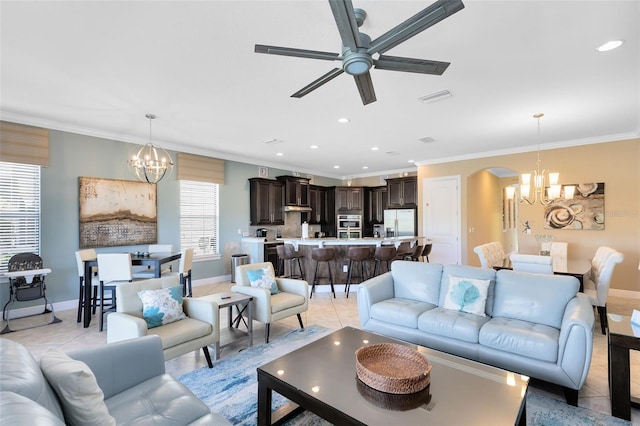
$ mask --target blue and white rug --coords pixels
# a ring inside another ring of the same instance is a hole
[[[214,412],[222,415],[235,425],[255,425],[257,405],[257,378],[256,369],[260,366],[328,334],[333,330],[314,325],[303,329],[295,330],[266,344],[251,347],[233,356],[214,363],[214,369],[204,367],[181,376],[179,380],[186,386]],[[589,425],[608,426],[629,425],[629,422],[584,408],[570,406],[563,402],[546,396],[536,392],[535,388],[530,388],[527,398],[527,425],[544,426],[576,426]],[[331,424],[308,412],[304,412],[286,424],[292,426],[330,425]],[[274,391],[273,396],[273,407],[278,408],[288,401]]]

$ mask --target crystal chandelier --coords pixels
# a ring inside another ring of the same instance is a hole
[[[151,127],[152,121],[157,117],[153,114],[146,114],[145,116],[149,121],[149,142],[139,148],[136,152],[128,161],[128,165],[132,171],[140,181],[154,184],[160,181],[168,172],[170,173],[174,165],[172,158],[166,150],[160,147],[154,146],[151,141]]]
[[[575,189],[574,185],[564,185],[564,194],[562,194],[562,185],[558,184],[559,173],[555,172],[550,172],[544,169],[541,170],[540,151],[540,119],[545,115],[542,113],[537,113],[532,116],[537,119],[538,137],[537,159],[536,168],[530,173],[521,174],[520,197],[519,202],[531,205],[538,203],[544,205],[548,205],[563,195],[565,199],[572,199]],[[508,197],[512,199],[515,192],[515,188],[511,189],[507,188]]]

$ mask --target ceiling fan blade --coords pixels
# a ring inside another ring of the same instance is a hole
[[[335,68],[317,79],[297,92],[291,95],[291,97],[300,98],[328,82],[334,78],[338,76],[344,72],[342,68]]]
[[[370,54],[378,53],[382,54],[426,29],[455,13],[463,9],[464,5],[461,0],[439,0],[428,7],[384,34],[372,41],[367,51]]]
[[[329,0],[330,6],[339,31],[343,46],[347,47],[352,51],[356,52],[358,47],[362,47],[361,39],[356,20],[353,6],[351,0]]]
[[[301,49],[255,44],[255,53],[259,53],[280,55],[314,59],[331,60],[340,60],[341,58],[340,54],[336,53]]]
[[[442,75],[450,64],[449,62],[443,62],[430,60],[426,60],[410,58],[381,55],[378,59],[373,61],[375,69],[409,72],[436,75]]]
[[[353,75],[362,100],[364,106],[377,100],[371,77],[369,72],[358,75]]]

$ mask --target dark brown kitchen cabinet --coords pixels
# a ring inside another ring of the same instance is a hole
[[[388,203],[387,196],[387,186],[381,186],[379,187],[368,187],[365,191],[365,202],[364,217],[365,225],[381,224],[384,223],[384,211],[387,207]]]
[[[327,209],[329,204],[327,197],[327,188],[313,185],[311,185],[309,191],[309,203],[311,210],[306,217],[309,224],[318,224],[322,225],[328,223],[331,216],[333,216],[333,210],[330,216]]]
[[[250,178],[250,217],[251,225],[284,225],[283,201],[284,199],[284,183],[280,181],[260,178]]]
[[[356,214],[362,214],[363,206],[363,187],[336,187],[335,194],[335,202],[336,212],[350,212]]]
[[[387,179],[388,208],[399,208],[416,207],[417,203],[417,177],[413,176],[411,177],[395,178]]]
[[[284,183],[284,205],[288,206],[305,207],[309,207],[309,190],[310,186],[309,182],[310,178],[305,178],[293,176],[279,176],[275,178]]]

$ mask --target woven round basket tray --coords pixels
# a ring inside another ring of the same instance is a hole
[[[423,355],[416,350],[404,345],[389,343],[382,343],[361,347],[355,352],[356,358],[356,369],[357,377],[365,384],[379,391],[395,394],[411,394],[425,389],[430,383],[430,376],[431,366]]]

